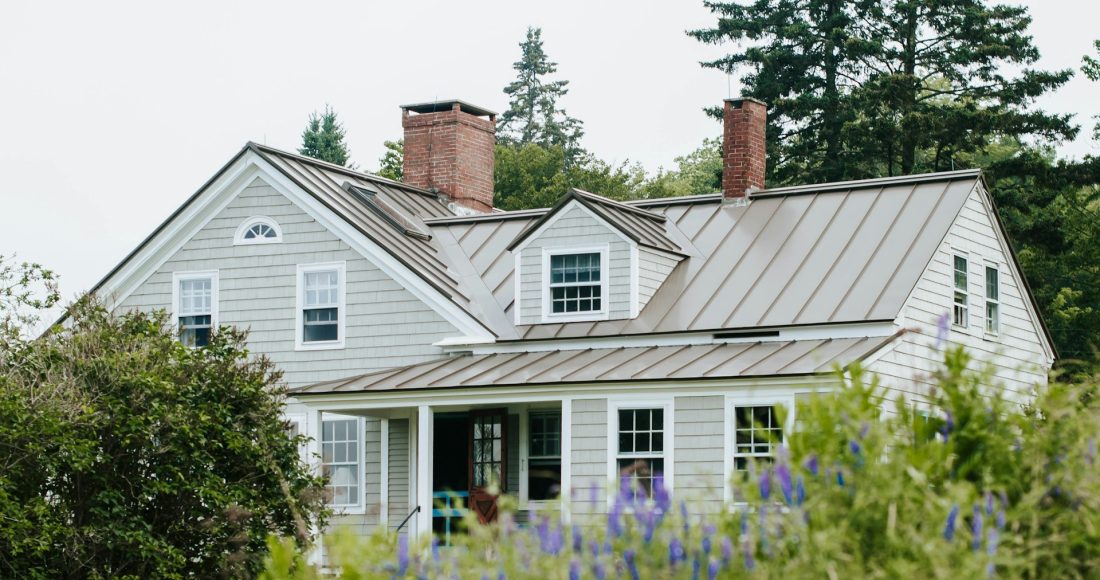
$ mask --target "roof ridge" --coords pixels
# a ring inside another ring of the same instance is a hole
[[[821,193],[841,189],[850,189],[872,187],[882,185],[891,185],[913,183],[919,183],[978,177],[982,175],[982,169],[970,169],[907,175],[882,177],[791,186],[787,186],[765,189],[749,194],[749,199],[803,193]]]
[[[647,218],[662,222],[668,220],[665,216],[643,209],[639,208],[590,192],[576,188],[571,188],[571,193],[585,199],[598,203],[611,206],[611,207],[640,215]]]

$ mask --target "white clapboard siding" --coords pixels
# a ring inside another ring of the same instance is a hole
[[[409,504],[410,491],[409,464],[410,455],[409,442],[409,421],[405,419],[392,419],[388,422],[390,426],[389,445],[389,479],[388,522],[391,529],[396,529],[408,515],[412,508]],[[408,524],[402,531],[407,532]]]
[[[724,465],[724,396],[692,396],[688,397],[677,397],[675,403],[675,463],[674,467],[676,496],[688,502],[689,509],[692,514],[716,514],[722,510],[723,493],[725,481]]]
[[[292,387],[365,373],[372,370],[427,361],[443,354],[433,343],[457,333],[454,327],[359,253],[349,247],[284,196],[257,178],[121,304],[121,308],[171,309],[173,271],[219,270],[219,323],[250,330],[248,342],[251,352],[268,355],[284,372],[284,379]],[[298,264],[346,261],[346,348],[333,350],[295,351],[296,276]],[[283,233],[283,243],[250,245],[233,245],[234,234],[243,221],[254,215],[266,215],[279,223]]]
[[[575,399],[572,403],[572,418],[571,433],[572,447],[571,458],[572,480],[568,487],[571,491],[573,513],[581,515],[605,513],[606,509],[606,489],[608,482],[607,399]]]
[[[1045,384],[1050,361],[1044,351],[1039,323],[1027,309],[1024,286],[1010,266],[1010,258],[1003,249],[1004,245],[980,190],[975,188],[903,308],[901,321],[905,326],[917,330],[906,335],[884,355],[868,365],[868,369],[878,373],[891,393],[923,402],[932,383],[932,373],[942,365],[942,349],[936,347],[937,321],[941,315],[952,310],[954,281],[954,254],[965,255],[968,259],[969,322],[966,328],[951,327],[949,343],[964,345],[975,358],[973,368],[991,370],[997,388],[1003,389],[1006,397],[1017,400],[1025,400],[1037,384]],[[985,333],[985,268],[987,264],[998,267],[1000,279],[1000,332],[994,336]]]
[[[638,278],[638,312],[642,311],[656,292],[679,262],[679,258],[670,254],[649,248],[641,247],[639,251]]]
[[[520,283],[521,303],[520,324],[536,324],[542,321],[542,296],[546,282],[542,280],[543,249],[557,247],[579,247],[608,244],[609,250],[609,282],[607,299],[610,319],[621,319],[630,317],[630,245],[615,231],[592,217],[578,206],[569,209],[551,225],[526,241],[521,251],[520,266]]]

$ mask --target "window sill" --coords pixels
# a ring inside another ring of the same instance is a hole
[[[335,341],[333,342],[319,342],[297,343],[295,347],[296,352],[297,351],[337,350],[344,349],[345,345],[344,341]]]
[[[332,516],[342,516],[365,515],[366,511],[364,507],[359,505],[351,506],[340,506],[328,505],[327,507],[332,510]]]
[[[605,311],[601,312],[590,312],[574,314],[549,314],[544,312],[541,323],[546,324],[576,322],[587,322],[604,321],[609,319],[609,312]]]

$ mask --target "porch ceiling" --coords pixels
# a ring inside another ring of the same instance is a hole
[[[612,382],[634,382],[806,375],[828,372],[836,365],[845,367],[870,355],[892,341],[896,337],[875,337],[672,346],[630,347],[452,356],[415,365],[385,370],[293,389],[289,393],[296,396],[367,391],[377,391]]]

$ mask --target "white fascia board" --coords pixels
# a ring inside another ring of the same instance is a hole
[[[411,409],[421,406],[466,408],[477,405],[498,405],[562,401],[563,395],[573,400],[619,398],[655,399],[671,396],[700,396],[734,394],[740,397],[777,397],[792,393],[827,392],[839,387],[838,379],[831,373],[812,375],[664,381],[577,384],[565,387],[556,384],[501,387],[461,388],[428,390],[390,391],[377,391],[304,396],[296,398],[290,396],[296,403],[311,409],[333,412],[363,411],[406,408]]]
[[[895,322],[875,322],[837,325],[825,325],[794,327],[778,329],[779,335],[772,337],[751,336],[716,339],[715,334],[723,331],[688,333],[639,335],[617,335],[600,337],[529,341],[478,343],[468,343],[452,342],[446,345],[438,344],[451,351],[468,351],[474,354],[494,354],[528,352],[542,352],[556,350],[579,350],[601,348],[704,345],[809,340],[884,337],[892,335],[899,329]]]

